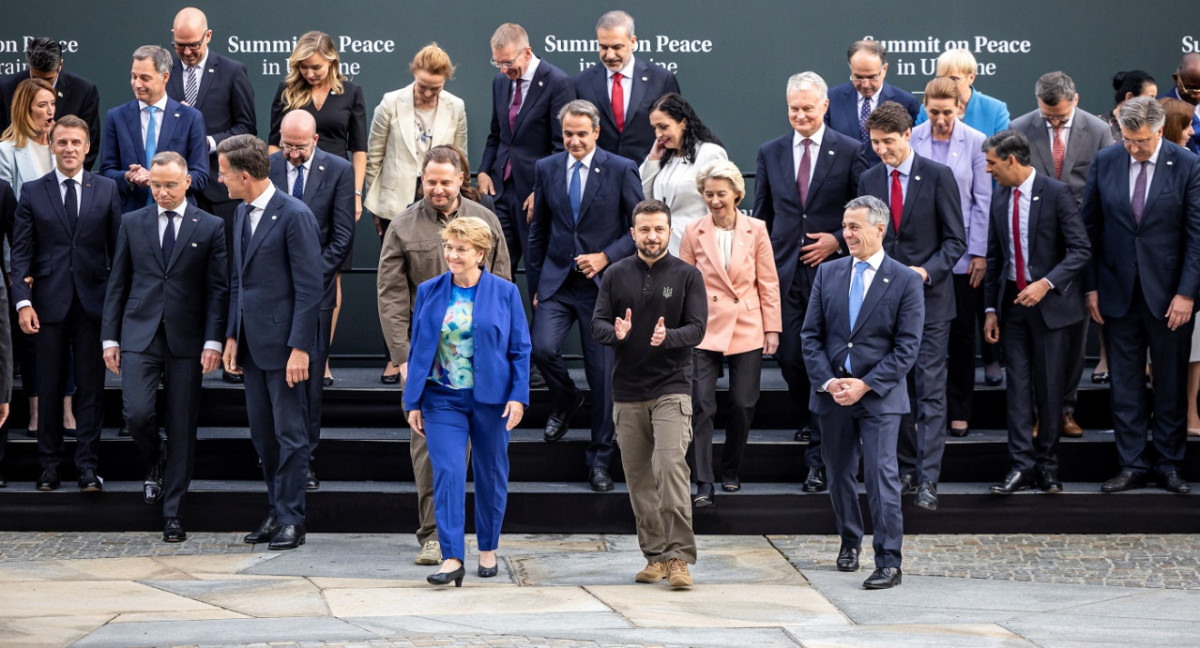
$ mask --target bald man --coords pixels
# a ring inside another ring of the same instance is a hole
[[[1192,122],[1194,133],[1188,144],[1188,149],[1195,153],[1200,154],[1200,53],[1190,52],[1183,55],[1176,71],[1171,75],[1174,83],[1173,88],[1159,96],[1180,99],[1192,105],[1194,110]]]

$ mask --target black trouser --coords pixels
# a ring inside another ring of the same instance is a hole
[[[738,478],[740,465],[760,391],[762,348],[727,356],[719,352],[699,349],[693,349],[693,440],[690,452],[696,483],[715,483],[712,447],[715,415],[717,411],[716,384],[725,362],[729,364],[729,406],[726,411],[727,415],[725,442],[722,458],[721,478],[726,481]]]
[[[975,380],[976,320],[982,298],[983,286],[971,288],[968,274],[954,274],[952,278],[955,291],[956,315],[951,324],[949,336],[947,370],[947,420],[952,421],[970,421]],[[991,346],[984,342],[984,347]]]
[[[38,439],[39,456],[42,468],[59,465],[63,459],[63,398],[66,393],[69,375],[73,368],[76,384],[74,406],[77,424],[76,433],[77,441],[75,464],[78,469],[97,468],[102,415],[102,395],[105,369],[101,349],[100,320],[87,315],[77,297],[73,296],[71,305],[63,321],[54,323],[41,322],[40,332],[33,336],[39,368],[37,389],[39,418]]]

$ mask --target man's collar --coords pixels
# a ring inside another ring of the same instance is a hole
[[[625,78],[632,79],[634,72],[636,58],[634,56],[630,56],[629,62],[618,71]],[[612,76],[616,73],[610,69],[606,68],[607,74],[607,78],[611,80]]]
[[[138,99],[139,106],[139,110],[145,110],[147,106],[152,105],[156,107],[160,113],[164,113],[168,98],[165,92],[162,97],[158,101],[153,104],[148,104]]]

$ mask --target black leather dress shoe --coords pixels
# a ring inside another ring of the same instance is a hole
[[[85,492],[98,492],[102,491],[102,480],[96,474],[95,470],[91,468],[85,468],[79,473],[78,483],[80,491]]]
[[[803,492],[819,492],[824,491],[827,487],[826,473],[824,467],[810,467],[802,486]]]
[[[878,568],[863,582],[863,589],[888,589],[900,585],[902,580],[901,568],[896,567],[886,567],[882,568]]]
[[[269,550],[287,550],[294,549],[306,543],[306,535],[304,527],[300,525],[282,525],[270,540],[270,542],[268,546]]]
[[[61,484],[56,466],[51,466],[46,468],[36,482],[36,486],[37,490],[46,492],[56,490]]]
[[[544,389],[548,387],[539,369],[535,366],[531,366],[529,384],[530,389]]]
[[[957,438],[963,438],[968,436],[970,432],[969,428],[954,428],[952,427],[948,429],[949,436]]]
[[[389,375],[385,374],[381,374],[380,379],[381,383],[391,385],[399,384],[401,379],[401,375],[398,371],[397,373]]]
[[[463,565],[451,572],[438,572],[427,576],[427,582],[434,585],[445,585],[453,581],[456,587],[461,587],[463,579],[465,575],[465,569]]]
[[[1045,492],[1050,493],[1058,493],[1062,492],[1063,487],[1055,469],[1045,468],[1041,470],[1039,487]]]
[[[1026,490],[1030,488],[1034,485],[1034,480],[1031,474],[1017,470],[1012,470],[1001,482],[994,484],[990,487],[990,492],[994,494],[1003,495],[1008,495],[1021,490]]]
[[[1180,494],[1186,494],[1190,492],[1190,485],[1181,477],[1177,471],[1172,470],[1164,472],[1160,475],[1157,481],[1162,488],[1170,492]]]
[[[590,477],[590,486],[593,491],[602,492],[611,491],[614,486],[610,475],[607,469],[600,467],[592,467]]]
[[[256,530],[246,535],[243,539],[245,543],[255,544],[269,542],[275,534],[279,528],[275,517],[272,513],[264,519]]]
[[[144,502],[147,504],[153,504],[161,500],[163,492],[162,484],[163,486],[162,464],[159,462],[155,462],[147,473],[144,480],[143,489]]]
[[[836,561],[836,567],[838,571],[847,572],[852,572],[856,571],[860,568],[859,559],[860,548],[843,545],[840,549]]]
[[[578,392],[574,405],[565,410],[557,409],[549,416],[544,431],[544,440],[547,442],[553,442],[562,438],[568,430],[570,417],[582,406],[584,399],[584,395]]]
[[[1122,469],[1116,476],[1103,483],[1101,487],[1102,492],[1109,493],[1119,492],[1141,487],[1146,485],[1147,479],[1145,474],[1137,473],[1127,469]]]
[[[735,476],[730,478],[723,478],[722,483],[722,490],[726,492],[737,492],[741,490],[740,477]]]
[[[930,511],[936,511],[938,507],[938,500],[936,484],[930,481],[926,481],[921,483],[918,487],[915,500],[917,506]]]
[[[811,442],[811,428],[808,424],[799,428],[795,433],[794,440],[798,442],[807,443]]]
[[[906,495],[915,493],[918,485],[916,473],[901,473],[901,495]]]
[[[715,506],[715,493],[713,483],[697,482],[697,493],[693,496],[692,500],[694,508],[705,508]]]
[[[227,383],[234,384],[242,384],[244,381],[244,375],[239,373],[233,373],[223,370],[222,373],[222,380]]]
[[[315,474],[315,472],[310,468],[306,474],[305,487],[306,491],[315,491],[320,489],[320,481]]]
[[[166,518],[164,525],[163,536],[163,540],[168,543],[176,543],[186,541],[187,535],[183,528],[179,518]]]

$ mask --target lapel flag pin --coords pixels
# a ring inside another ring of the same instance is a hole
[[[919,176],[914,176],[914,180],[919,181],[921,180],[921,177]]]
[[[323,171],[325,170],[325,167],[323,166],[318,166],[318,170]]]

